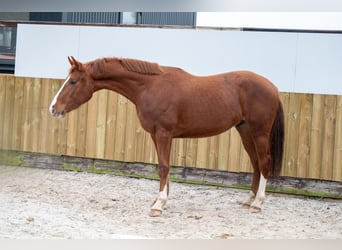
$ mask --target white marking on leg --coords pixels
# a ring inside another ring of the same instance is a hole
[[[59,95],[66,84],[69,81],[70,77],[69,75],[68,77],[63,84],[53,99],[50,105],[49,110],[52,115],[54,115],[53,111],[53,107],[56,103]]]
[[[258,189],[255,200],[254,201],[251,205],[253,207],[258,208],[260,209],[265,199],[265,193],[267,181],[261,173],[260,178],[260,180]]]
[[[248,195],[243,202],[242,205],[246,207],[249,207],[253,201],[255,197],[255,195],[253,191],[250,191],[248,194]]]
[[[167,185],[165,185],[162,191],[159,192],[156,200],[152,207],[152,209],[158,210],[162,211],[167,201]]]

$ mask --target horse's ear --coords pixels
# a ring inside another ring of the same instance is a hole
[[[71,65],[72,66],[76,67],[76,69],[80,71],[84,71],[84,67],[82,63],[76,60],[73,56],[69,56],[68,59]]]
[[[72,57],[68,56],[68,60],[71,66],[75,65],[74,64],[73,59],[72,61],[73,57],[71,56]]]

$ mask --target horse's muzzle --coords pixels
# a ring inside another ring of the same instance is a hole
[[[66,112],[64,111],[66,110],[63,110],[59,112],[57,112],[56,108],[55,110],[55,105],[52,105],[49,110],[52,115],[58,118],[64,118]]]

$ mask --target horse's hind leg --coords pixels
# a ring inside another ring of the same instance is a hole
[[[250,208],[251,205],[254,200],[255,196],[257,193],[259,184],[260,176],[260,172],[258,164],[258,158],[255,146],[248,124],[245,122],[240,124],[236,127],[241,137],[243,145],[250,158],[253,168],[253,174],[252,185],[251,190],[248,195],[242,203],[243,208]]]
[[[271,164],[271,158],[269,150],[269,137],[267,133],[263,134],[261,134],[253,137],[257,154],[258,156],[258,164],[260,172],[260,179],[255,199],[251,205],[251,207],[250,211],[253,212],[259,212],[263,203],[265,199],[265,193],[268,174]]]

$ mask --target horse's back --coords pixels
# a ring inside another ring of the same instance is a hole
[[[165,81],[165,78],[169,80],[174,81],[176,87],[182,89],[182,87],[189,85],[196,86],[200,85],[200,88],[204,89],[209,87],[211,88],[216,85],[217,90],[219,91],[223,90],[219,88],[239,89],[243,91],[250,90],[256,90],[269,91],[269,94],[277,93],[277,89],[271,81],[264,77],[258,74],[251,71],[234,71],[218,74],[206,76],[199,76],[193,75],[179,68],[173,67],[168,67],[162,66],[165,71],[164,77],[161,81]]]

